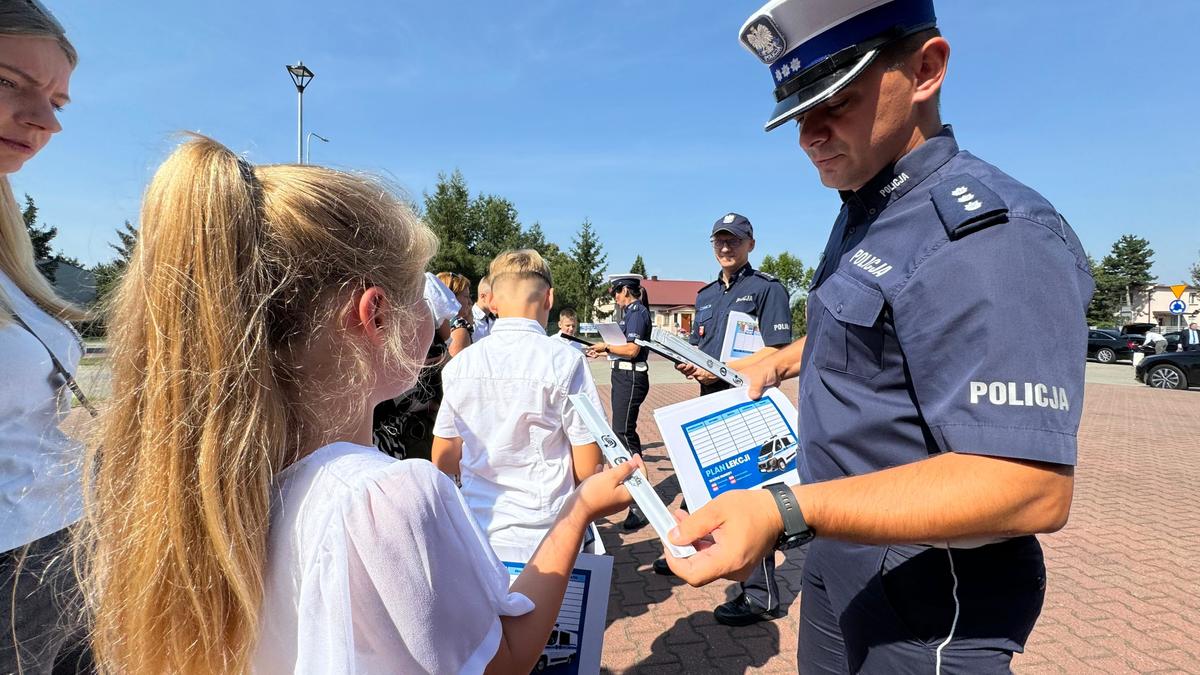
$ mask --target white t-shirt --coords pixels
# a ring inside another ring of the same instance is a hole
[[[502,634],[500,616],[521,616],[534,608],[527,596],[509,592],[508,572],[491,550],[452,482],[426,460],[396,460],[371,447],[342,442],[325,446],[276,474],[272,490],[269,543],[261,632],[253,660],[256,673],[480,673],[496,654]]]
[[[599,409],[601,404],[584,357],[561,340],[547,336],[538,321],[519,318],[497,319],[487,340],[471,345],[448,363],[442,373],[444,394],[433,431],[440,438],[462,437],[461,479],[463,496],[496,552],[512,562],[527,560],[547,532],[575,486],[571,446],[594,442],[592,435],[566,397],[571,394],[586,394]]]
[[[82,515],[81,469],[82,446],[61,432],[58,425],[70,410],[70,394],[62,377],[57,374],[46,348],[24,328],[10,320],[0,328],[0,428],[0,551],[8,551],[55,532],[77,521]],[[4,272],[0,271],[0,290],[10,305],[55,354],[66,369],[75,372],[82,354],[82,346],[74,331],[42,310],[18,288]]]

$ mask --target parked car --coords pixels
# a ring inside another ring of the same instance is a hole
[[[1190,387],[1200,387],[1200,350],[1189,352],[1169,352],[1144,358],[1135,368],[1135,376],[1137,380],[1155,388],[1174,389],[1186,389]]]
[[[1140,348],[1142,338],[1135,336],[1119,336],[1115,337],[1109,333],[1098,330],[1089,330],[1088,339],[1087,358],[1093,358],[1102,363],[1113,363],[1120,359],[1132,359],[1133,350]]]
[[[1182,331],[1174,331],[1162,334],[1166,341],[1165,351],[1169,353],[1177,351],[1181,339]],[[1156,354],[1157,353],[1153,344],[1147,345],[1143,344],[1144,338],[1138,340],[1140,351],[1147,356]],[[1137,336],[1126,336],[1136,338]]]

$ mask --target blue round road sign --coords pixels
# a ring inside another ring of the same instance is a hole
[[[1170,312],[1175,315],[1181,315],[1186,311],[1187,307],[1186,303],[1179,299],[1175,299],[1169,306]]]

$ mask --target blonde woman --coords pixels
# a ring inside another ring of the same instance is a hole
[[[431,231],[383,187],[364,177],[309,165],[251,166],[214,141],[199,138],[186,142],[160,168],[145,193],[137,251],[117,295],[109,327],[114,398],[103,414],[100,436],[89,454],[84,579],[94,622],[93,644],[101,670],[112,673],[363,672],[530,672],[550,635],[586,524],[630,502],[622,481],[633,469],[622,466],[589,479],[568,502],[524,573],[512,584],[470,516],[454,484],[424,460],[395,461],[371,446],[371,408],[413,386],[434,330],[422,296],[424,267],[437,246]]]
[[[8,178],[38,153],[61,128],[56,112],[69,101],[69,82],[77,57],[61,26],[43,7],[25,0],[0,2],[0,373],[0,547],[0,672],[45,673],[57,666],[72,669],[78,664],[82,640],[70,627],[75,624],[68,608],[75,586],[68,559],[63,553],[67,529],[81,515],[80,446],[61,433],[57,425],[69,409],[66,377],[75,370],[82,353],[81,342],[67,321],[83,318],[82,313],[58,297],[35,266],[33,250]]]

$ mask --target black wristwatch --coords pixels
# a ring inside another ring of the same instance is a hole
[[[783,520],[783,530],[776,541],[774,546],[776,550],[786,550],[798,547],[810,541],[815,535],[814,531],[807,525],[795,496],[790,487],[782,483],[773,483],[762,487],[772,493]]]

